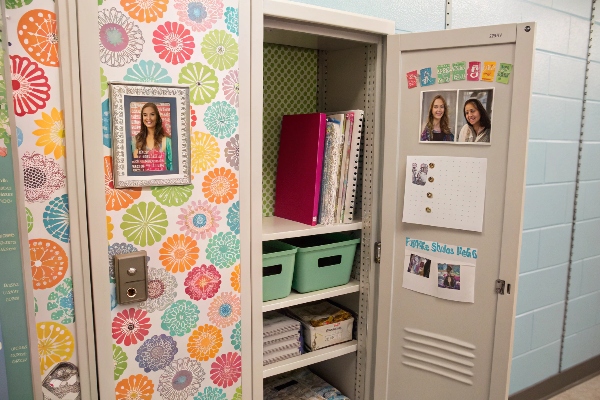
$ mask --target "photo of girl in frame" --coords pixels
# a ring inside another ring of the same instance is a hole
[[[173,159],[171,133],[167,131],[167,127],[170,127],[170,121],[163,126],[163,121],[158,105],[152,102],[148,102],[141,106],[138,132],[132,141],[132,172],[167,171],[173,170]],[[138,127],[132,119],[132,132],[135,132],[134,127]],[[132,102],[131,110],[133,113],[136,108]],[[169,104],[162,103],[158,103],[163,107]]]
[[[179,185],[187,185],[192,181],[189,166],[189,146],[190,118],[189,87],[185,86],[150,84],[152,85],[110,82],[110,108],[112,123],[113,175],[115,188]]]

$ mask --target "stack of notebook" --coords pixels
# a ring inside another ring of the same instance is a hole
[[[283,117],[282,124],[276,181],[275,202],[275,216],[292,220],[314,226],[318,224],[329,225],[337,223],[349,223],[353,221],[356,196],[361,138],[364,113],[361,109],[327,114],[322,113],[287,115]]]
[[[301,323],[276,311],[272,311],[264,314],[263,321],[263,365],[267,365],[290,358],[302,355],[303,339],[301,335]]]

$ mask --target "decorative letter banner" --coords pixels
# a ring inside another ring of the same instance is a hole
[[[500,63],[500,68],[498,72],[496,81],[500,83],[507,84],[509,83],[509,78],[513,68],[513,65],[511,64]]]
[[[419,76],[417,70],[416,70],[409,72],[405,75],[407,75],[408,87],[409,89],[417,87],[418,85]]]
[[[481,79],[482,81],[493,82],[496,68],[496,62],[488,62],[484,62],[484,64],[483,71]]]
[[[472,61],[468,63],[470,64],[469,65],[467,73],[467,80],[470,81],[479,81],[480,79],[480,69],[481,63],[477,61]]]

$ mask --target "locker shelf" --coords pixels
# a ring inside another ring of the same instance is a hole
[[[306,303],[351,293],[358,292],[360,288],[358,280],[351,280],[348,284],[325,289],[307,293],[299,293],[294,291],[287,297],[280,299],[264,302],[262,306],[262,311],[265,312],[284,308]]]
[[[351,353],[356,352],[358,347],[356,339],[348,342],[336,345],[312,352],[307,353],[300,356],[274,363],[263,367],[263,378],[265,378],[317,363]]]
[[[358,220],[354,222],[345,224],[323,225],[312,226],[297,222],[277,217],[263,217],[262,222],[262,240],[265,241],[322,234],[329,233],[359,230],[363,227],[362,221]]]

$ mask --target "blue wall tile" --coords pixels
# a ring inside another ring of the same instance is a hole
[[[553,8],[564,12],[574,14],[589,20],[591,16],[592,2],[591,0],[553,0],[552,5]]]
[[[533,313],[528,313],[523,315],[517,316],[515,320],[514,336],[513,349],[513,357],[515,357],[525,353],[531,350],[532,335],[533,327]]]
[[[406,31],[413,32],[440,30],[445,28],[445,0],[409,0],[400,2],[380,0],[355,0],[351,1],[341,0],[293,0],[302,3],[309,4],[366,15],[396,21],[396,28]]]
[[[501,2],[490,2],[492,1],[483,2],[480,0],[462,0],[453,2],[452,7],[452,28],[460,28],[478,26],[493,25],[507,23],[521,22],[522,7],[523,3],[518,0],[504,0]]]
[[[557,373],[558,369],[560,353],[560,340],[549,345],[532,351],[514,358],[512,364],[510,382],[510,394],[515,393]]]
[[[550,68],[550,54],[539,50],[535,52],[534,68],[534,72],[532,84],[532,89],[533,93],[544,94],[548,94],[549,85],[550,79],[549,80]]]
[[[587,360],[600,354],[600,325],[596,325],[596,326],[565,338],[563,358],[563,369],[569,368]]]
[[[563,140],[579,141],[582,107],[582,101],[578,100],[537,95],[532,96],[531,110],[530,133],[530,139]]]
[[[571,269],[571,273],[569,285],[569,299],[573,299],[580,296],[581,292],[582,275],[582,271],[583,261],[576,261],[572,263]]]
[[[531,345],[533,349],[541,347],[561,339],[563,322],[564,308],[564,300],[562,302],[546,307],[534,311],[532,337]]]
[[[541,229],[540,234],[540,247],[538,268],[543,268],[557,265],[567,263],[569,259],[571,240],[571,224],[565,224],[567,225],[562,225]]]
[[[589,141],[600,141],[600,129],[597,128],[600,126],[600,102],[596,101],[586,100],[586,107],[584,125],[584,140]],[[600,35],[598,40],[600,43]],[[600,30],[600,25],[597,29]]]
[[[600,233],[600,219],[595,219],[591,220],[578,222],[575,225],[574,250],[573,259],[580,260],[593,257],[600,255],[600,247],[599,243]]]
[[[546,142],[530,141],[528,145],[527,164],[526,181],[527,185],[544,183],[545,177],[546,148]]]
[[[521,314],[550,305],[555,304],[564,300],[566,294],[567,264],[559,266],[545,269],[523,274],[519,277],[519,283],[517,301],[517,314]]]
[[[593,82],[589,84],[587,89],[588,97],[587,99],[590,100],[600,101],[600,84],[597,82]],[[596,80],[599,75],[600,77],[600,64],[596,61],[592,61],[589,65],[589,76],[594,77],[593,79]]]
[[[568,51],[570,24],[570,15],[544,7],[526,3],[523,3],[522,10],[522,22],[533,21],[537,22],[536,45],[537,48],[557,53],[566,54]]]
[[[550,74],[551,78],[549,84],[549,94],[556,96],[560,96],[583,99],[583,87],[585,80],[586,60],[578,59],[556,55],[552,55],[550,61]],[[559,80],[554,77],[561,77]]]
[[[600,40],[600,21],[596,16],[596,21],[593,27],[592,38],[592,43],[598,43]],[[600,52],[596,51],[593,51],[590,55],[590,60],[595,61],[600,61]]]
[[[590,328],[596,324],[597,305],[600,304],[600,292],[596,292],[591,294],[585,295],[568,301],[568,309],[566,321],[566,335],[571,335]]]
[[[592,257],[582,261],[581,280],[580,294],[583,295],[592,293],[600,290],[600,257]],[[596,308],[600,309],[600,302],[596,304]]]
[[[532,271],[538,269],[538,259],[540,236],[540,230],[531,230],[529,231],[524,231],[522,235],[522,242],[520,260],[520,267],[519,272],[520,274]]]
[[[580,179],[585,181],[586,180],[600,180],[600,143],[585,143],[582,149],[581,158],[581,168]]]
[[[546,157],[545,180],[546,183],[570,182],[575,181],[577,171],[577,167],[579,148],[579,142],[573,142],[567,143],[563,142],[557,143],[553,142],[546,145]]]
[[[579,221],[596,218],[600,218],[600,207],[599,203],[600,195],[600,181],[590,181],[586,182],[581,182],[579,186],[577,213],[577,220]]]
[[[574,189],[574,182],[567,184],[556,184],[550,185],[530,186],[526,188],[524,220],[523,229],[529,229],[567,223],[571,221],[572,217],[572,212]]]
[[[568,53],[569,55],[583,59],[587,57],[589,38],[590,20],[588,19],[577,17],[571,17],[570,24],[569,46]]]

